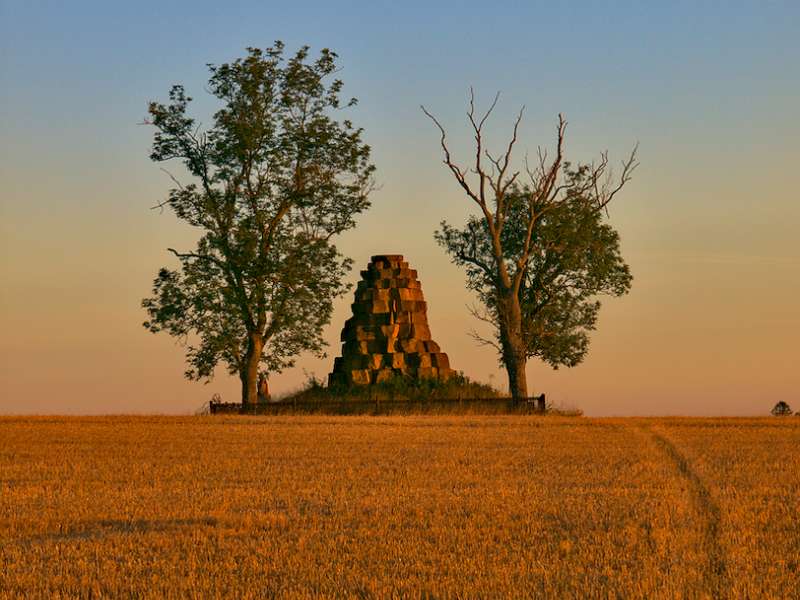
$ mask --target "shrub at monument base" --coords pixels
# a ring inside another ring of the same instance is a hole
[[[545,410],[538,401],[520,402],[487,384],[472,381],[459,371],[445,381],[430,379],[417,379],[407,376],[397,375],[382,382],[368,386],[339,384],[327,387],[314,377],[310,377],[305,387],[279,398],[274,402],[263,406],[259,414],[280,415],[326,414],[339,415],[505,415],[547,414],[555,416],[572,417],[582,416],[583,412],[577,408],[547,405]],[[221,410],[228,415],[232,411]]]
[[[417,379],[407,376],[395,375],[379,383],[369,385],[347,384],[340,383],[327,387],[314,377],[310,378],[304,388],[278,399],[278,403],[287,406],[287,412],[298,414],[310,412],[324,412],[336,414],[374,414],[378,405],[380,414],[503,414],[513,412],[516,407],[498,390],[489,385],[472,381],[461,373],[456,373],[445,381],[433,379]]]

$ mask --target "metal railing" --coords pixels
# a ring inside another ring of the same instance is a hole
[[[517,399],[509,398],[429,398],[394,400],[388,400],[377,398],[341,400],[324,400],[318,401],[294,399],[250,404],[226,403],[213,398],[208,405],[210,414],[238,414],[261,415],[288,414],[361,414],[447,413],[449,408],[454,413],[468,411],[479,412],[483,409],[491,413],[545,413],[547,409],[545,393],[538,396]]]

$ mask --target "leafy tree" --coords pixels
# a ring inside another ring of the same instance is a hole
[[[792,411],[791,407],[787,403],[783,401],[779,401],[773,408],[770,413],[774,416],[788,416],[792,415]]]
[[[580,364],[588,350],[589,332],[594,329],[600,305],[597,295],[622,295],[628,292],[633,278],[621,256],[618,233],[606,222],[608,204],[629,180],[636,165],[636,148],[622,166],[620,177],[614,182],[605,152],[596,164],[572,164],[563,158],[566,121],[559,115],[555,156],[551,161],[541,149],[534,168],[525,160],[526,183],[520,182],[520,171],[512,171],[512,156],[523,111],[516,118],[511,138],[503,154],[495,156],[484,147],[483,127],[497,103],[498,95],[484,116],[476,116],[472,92],[467,116],[475,139],[474,163],[469,170],[453,163],[442,124],[425,107],[421,108],[439,129],[443,160],[466,195],[479,209],[478,215],[470,216],[462,229],[444,222],[434,236],[456,264],[465,268],[468,288],[476,292],[482,308],[473,308],[473,315],[493,326],[494,337],[487,340],[472,332],[477,341],[494,346],[508,374],[510,393],[516,398],[528,396],[525,367],[529,358],[538,357],[555,368]]]
[[[334,236],[354,226],[356,215],[367,208],[373,170],[369,146],[362,141],[362,131],[347,120],[336,120],[336,112],[356,104],[355,98],[344,104],[340,101],[341,80],[334,78],[337,54],[324,48],[315,60],[309,60],[309,47],[303,47],[290,58],[284,57],[284,45],[278,41],[269,49],[248,48],[245,57],[218,66],[210,65],[209,91],[221,104],[206,131],[187,113],[191,99],[179,84],[170,90],[168,103],[150,102],[147,122],[155,127],[152,161],[181,160],[192,181],[183,185],[174,177],[175,186],[161,205],[170,207],[177,217],[201,231],[193,251],[168,250],[179,259],[179,269],[162,268],[153,282],[153,295],[141,302],[149,317],[144,326],[152,332],[164,331],[185,341],[188,379],[209,379],[220,361],[241,378],[243,402],[256,403],[259,369],[277,373],[293,364],[294,357],[303,350],[323,355],[322,327],[330,321],[333,299],[347,290],[341,279],[351,265],[331,241]]]

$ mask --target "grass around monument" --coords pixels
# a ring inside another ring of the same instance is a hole
[[[416,378],[398,375],[381,382],[370,385],[349,385],[337,384],[326,386],[312,375],[308,379],[304,388],[287,396],[294,399],[311,401],[318,400],[341,400],[413,401],[443,399],[474,398],[494,399],[501,398],[505,395],[491,385],[473,381],[462,373],[457,374],[445,380],[433,378]]]
[[[507,394],[489,384],[474,381],[460,372],[445,380],[430,378],[416,378],[398,375],[381,382],[370,385],[349,385],[335,384],[327,386],[313,375],[309,375],[306,383],[302,388],[276,398],[277,403],[294,406],[292,413],[301,414],[308,412],[329,412],[333,414],[430,414],[448,415],[469,414],[515,414],[531,412],[535,407],[513,402]],[[547,405],[546,413],[562,416],[582,416],[582,410]],[[329,410],[322,410],[326,406]]]

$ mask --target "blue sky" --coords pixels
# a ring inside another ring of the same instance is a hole
[[[713,411],[757,414],[756,394],[795,395],[800,383],[789,359],[800,329],[793,307],[800,289],[800,261],[795,232],[800,214],[794,171],[800,155],[800,3],[724,2],[494,3],[28,2],[0,0],[0,193],[3,293],[2,392],[10,399],[0,412],[23,410],[19,392],[43,379],[64,390],[63,399],[37,398],[36,411],[102,410],[100,386],[137,381],[119,400],[118,410],[188,410],[213,391],[181,380],[181,349],[142,330],[139,305],[157,268],[168,261],[165,246],[191,243],[192,234],[170,217],[148,210],[165,195],[171,182],[148,158],[152,132],[141,123],[149,99],[163,99],[172,83],[184,83],[202,120],[214,108],[203,91],[209,64],[235,59],[248,45],[266,46],[281,38],[290,51],[303,44],[338,52],[346,91],[361,100],[351,115],[372,145],[380,188],[373,196],[373,207],[340,245],[360,265],[373,253],[402,252],[421,271],[435,335],[456,366],[478,379],[503,381],[492,354],[471,345],[463,277],[431,239],[442,217],[458,222],[471,210],[440,163],[436,133],[418,108],[422,102],[446,124],[458,158],[471,152],[463,115],[470,84],[485,106],[499,89],[503,94],[490,130],[490,140],[501,145],[521,104],[526,106],[519,154],[552,144],[557,113],[564,112],[569,122],[567,149],[572,160],[590,160],[606,147],[617,160],[639,141],[642,166],[612,214],[636,278],[631,296],[606,304],[587,365],[555,374],[532,363],[533,388],[585,408],[591,414],[698,413],[697,397],[713,398]],[[350,299],[341,299],[330,328],[331,356],[326,360],[303,358],[298,368],[275,379],[278,390],[299,386],[305,369],[324,377],[337,350],[336,342]],[[41,373],[25,367],[44,343],[59,357]],[[235,383],[222,376],[213,385],[235,398]],[[111,361],[100,380],[93,364]]]

